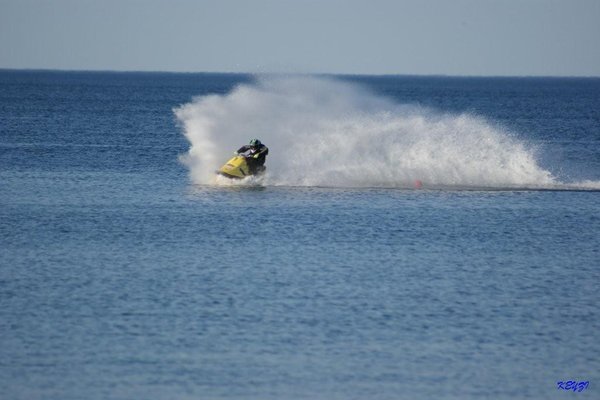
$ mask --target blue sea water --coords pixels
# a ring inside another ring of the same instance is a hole
[[[600,79],[544,78],[368,77],[257,77],[245,75],[24,71],[0,71],[0,399],[420,399],[597,398],[600,379],[600,295]],[[255,135],[270,147],[266,179],[233,185],[213,178],[212,167]],[[588,389],[569,394],[557,387],[558,381],[590,381]]]

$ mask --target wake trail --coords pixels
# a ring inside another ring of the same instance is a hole
[[[239,146],[256,137],[269,146],[270,152],[267,161],[267,173],[258,183],[264,185],[287,186],[437,188],[460,188],[578,190],[600,190],[600,181],[562,183],[536,162],[536,150],[502,128],[480,117],[466,114],[452,115],[417,106],[397,103],[356,84],[326,78],[306,77],[259,77],[254,83],[240,85],[227,94],[198,97],[174,110],[191,148],[181,159],[189,167],[191,181],[196,184],[224,185],[257,184],[256,178],[235,183],[216,179],[214,173]]]

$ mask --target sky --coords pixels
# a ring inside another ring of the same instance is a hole
[[[377,74],[506,76],[600,76],[600,0],[216,0],[0,0],[0,68],[29,69],[207,72]]]

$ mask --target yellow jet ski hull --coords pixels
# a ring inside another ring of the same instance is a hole
[[[226,177],[236,179],[242,179],[249,176],[253,175],[251,172],[245,157],[243,156],[234,156],[217,171],[217,173]]]

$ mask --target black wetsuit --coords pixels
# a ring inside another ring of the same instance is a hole
[[[247,145],[243,146],[237,150],[237,153],[245,153],[249,151],[249,157],[247,157],[247,162],[251,172],[254,173],[258,172],[260,170],[264,169],[263,165],[264,166],[268,152],[268,148],[264,144],[254,147]]]

